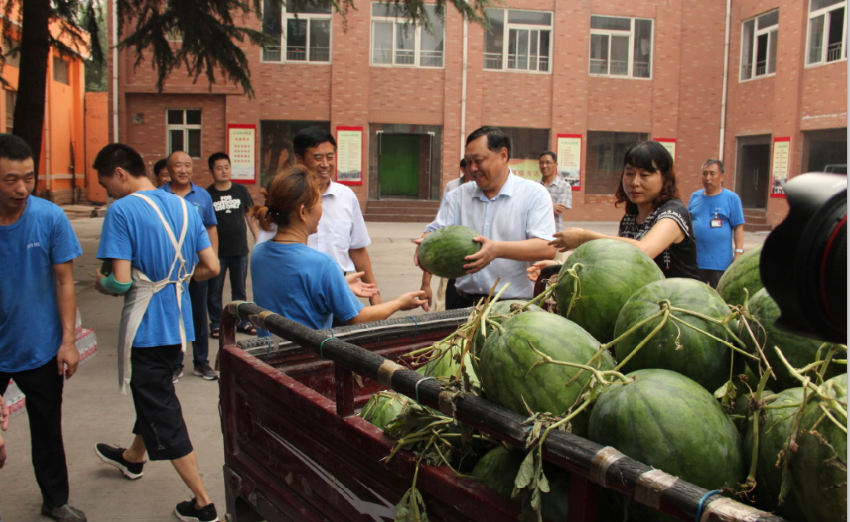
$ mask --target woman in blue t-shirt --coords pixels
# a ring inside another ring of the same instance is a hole
[[[393,300],[378,305],[366,307],[356,298],[340,267],[332,257],[307,246],[307,237],[317,232],[322,213],[321,195],[317,179],[303,166],[297,165],[276,176],[262,193],[267,198],[264,206],[255,206],[252,210],[262,229],[270,232],[277,225],[277,233],[272,239],[256,246],[251,257],[251,270],[254,302],[264,308],[315,329],[330,329],[333,317],[344,323],[351,324],[385,319],[396,311],[413,309],[423,304],[422,291],[405,293]]]
[[[617,237],[579,228],[568,228],[554,234],[555,239],[550,244],[555,246],[562,252],[575,249],[582,244],[594,239],[607,238],[619,239],[634,245],[653,259],[667,278],[680,277],[698,279],[696,244],[689,212],[680,199],[672,157],[665,147],[654,141],[645,141],[626,151],[620,183],[615,193],[616,207],[624,203],[626,212],[620,223]],[[529,269],[531,279],[536,280],[541,268],[553,263],[542,262]]]

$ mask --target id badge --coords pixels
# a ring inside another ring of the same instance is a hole
[[[722,226],[722,219],[716,218],[715,219],[711,219],[710,223],[710,227],[713,228],[721,228]]]

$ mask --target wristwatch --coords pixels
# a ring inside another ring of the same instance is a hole
[[[744,253],[743,249],[734,249],[734,253],[739,253],[743,254]]]

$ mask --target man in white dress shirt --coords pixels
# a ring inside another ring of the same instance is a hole
[[[460,225],[472,228],[479,234],[474,240],[483,244],[480,251],[466,258],[467,275],[456,279],[457,301],[446,308],[453,309],[471,306],[489,293],[498,278],[497,291],[510,282],[510,286],[501,297],[504,299],[531,299],[534,285],[526,277],[526,270],[535,261],[554,258],[556,250],[547,243],[555,231],[553,204],[547,190],[538,183],[520,178],[512,174],[508,165],[511,145],[509,137],[496,127],[482,127],[471,134],[466,141],[465,156],[469,178],[475,183],[464,184],[447,195],[434,222],[427,226],[424,235],[447,226]],[[431,303],[430,274],[423,270],[422,289],[428,302],[423,308],[428,311]],[[417,264],[417,251],[413,256]]]
[[[334,181],[336,165],[336,142],[332,134],[320,127],[309,127],[300,131],[293,140],[293,148],[297,161],[318,177],[322,194],[322,202],[323,212],[317,233],[309,236],[307,244],[310,248],[329,254],[335,259],[344,272],[364,272],[360,279],[365,283],[377,285],[373,272],[369,255],[366,247],[371,243],[357,198],[351,189]],[[257,245],[275,236],[276,231],[267,232],[261,230],[257,239]],[[381,297],[379,291],[369,298],[371,305],[381,304]]]

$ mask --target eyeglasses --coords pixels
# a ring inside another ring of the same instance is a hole
[[[551,165],[555,164],[554,162],[550,161],[541,161],[540,160],[539,165],[543,166],[544,165]]]

